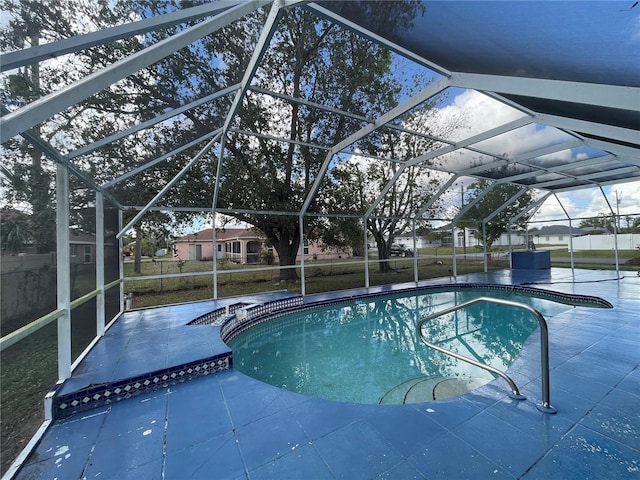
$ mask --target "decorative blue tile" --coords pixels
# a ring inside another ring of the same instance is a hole
[[[406,458],[427,444],[437,440],[448,431],[427,415],[416,410],[407,408],[401,405],[382,406],[374,415],[369,415],[366,419],[393,447]]]
[[[375,476],[376,480],[396,480],[400,479],[405,480],[414,480],[427,479],[417,468],[407,461],[402,461],[402,462],[376,477]]]
[[[636,397],[634,406],[626,408],[609,408],[600,403],[581,421],[580,425],[587,427],[600,433],[640,452],[640,415],[637,410],[640,406],[640,400]]]
[[[82,478],[93,447],[92,445],[87,445],[77,446],[72,448],[64,444],[53,451],[53,455],[49,456],[44,460],[31,462],[23,466],[18,473],[17,478],[21,479],[36,480],[50,480],[55,478],[64,479],[77,479]]]
[[[526,472],[534,462],[543,456],[552,445],[547,439],[538,436],[534,437],[517,429],[494,416],[487,413],[481,413],[458,427],[452,432],[501,467],[507,473],[517,478]],[[526,444],[527,448],[521,448],[522,444]]]

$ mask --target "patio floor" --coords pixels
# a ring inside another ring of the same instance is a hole
[[[533,334],[508,372],[528,398],[523,403],[509,399],[504,381],[498,379],[470,393],[451,399],[412,405],[360,405],[311,398],[262,383],[230,368],[53,421],[16,475],[16,479],[301,479],[464,479],[639,479],[640,471],[640,277],[629,271],[618,281],[615,272],[560,269],[532,271],[512,270],[460,276],[455,281],[469,283],[526,284],[549,290],[602,297],[614,305],[614,309],[574,308],[548,319],[550,337],[551,403],[558,411],[557,415],[540,414],[535,405],[540,403],[540,357],[538,336]],[[77,369],[61,391],[149,372],[229,350],[219,338],[219,326],[185,326],[190,320],[226,303],[212,301],[127,312],[120,317]],[[304,301],[336,297],[339,293],[309,296]],[[254,296],[243,301],[256,302],[268,297]],[[380,286],[370,291],[393,290]]]

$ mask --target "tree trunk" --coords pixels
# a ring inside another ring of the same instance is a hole
[[[280,266],[283,267],[295,266],[298,252],[298,242],[293,242],[293,245],[286,241],[282,241],[273,245],[278,254]],[[280,281],[294,281],[299,279],[295,268],[286,268],[284,269],[280,269],[279,276]]]
[[[395,270],[391,267],[390,260],[391,241],[385,242],[384,238],[380,237],[381,238],[376,237],[376,243],[378,252],[379,264],[379,269],[380,273],[386,273]]]
[[[391,250],[391,246],[394,240],[394,236],[393,232],[395,225],[388,224],[386,225],[379,225],[371,219],[368,219],[366,227],[368,231],[373,237],[376,243],[379,262],[378,261],[379,273],[385,273],[394,271],[390,264]],[[385,238],[386,232],[388,232],[388,239]]]

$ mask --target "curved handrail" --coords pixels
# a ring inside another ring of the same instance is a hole
[[[438,346],[428,341],[425,337],[422,330],[423,325],[428,321],[439,316],[459,310],[480,302],[486,302],[504,305],[522,309],[532,313],[538,321],[540,327],[541,345],[541,349],[542,405],[537,408],[544,413],[556,413],[556,410],[550,404],[548,345],[548,329],[546,321],[541,313],[528,305],[508,300],[485,297],[479,297],[432,314],[422,318],[418,324],[418,331],[421,341],[429,347],[480,368],[484,369],[497,375],[504,379],[510,385],[512,392],[512,398],[521,399],[526,398],[521,395],[514,381],[504,373],[488,365],[479,362]]]

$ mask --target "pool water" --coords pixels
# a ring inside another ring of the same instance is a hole
[[[388,296],[329,305],[282,316],[254,326],[230,340],[234,367],[247,375],[276,386],[311,396],[340,401],[360,403],[407,403],[430,400],[437,384],[444,397],[454,395],[461,385],[473,389],[494,379],[493,374],[433,350],[422,344],[417,333],[417,324],[424,316],[481,296],[507,299],[528,304],[549,318],[573,307],[567,305],[514,292],[473,290]],[[434,319],[423,327],[431,342],[505,371],[515,359],[527,338],[538,328],[538,322],[530,312],[501,305],[481,303]]]

